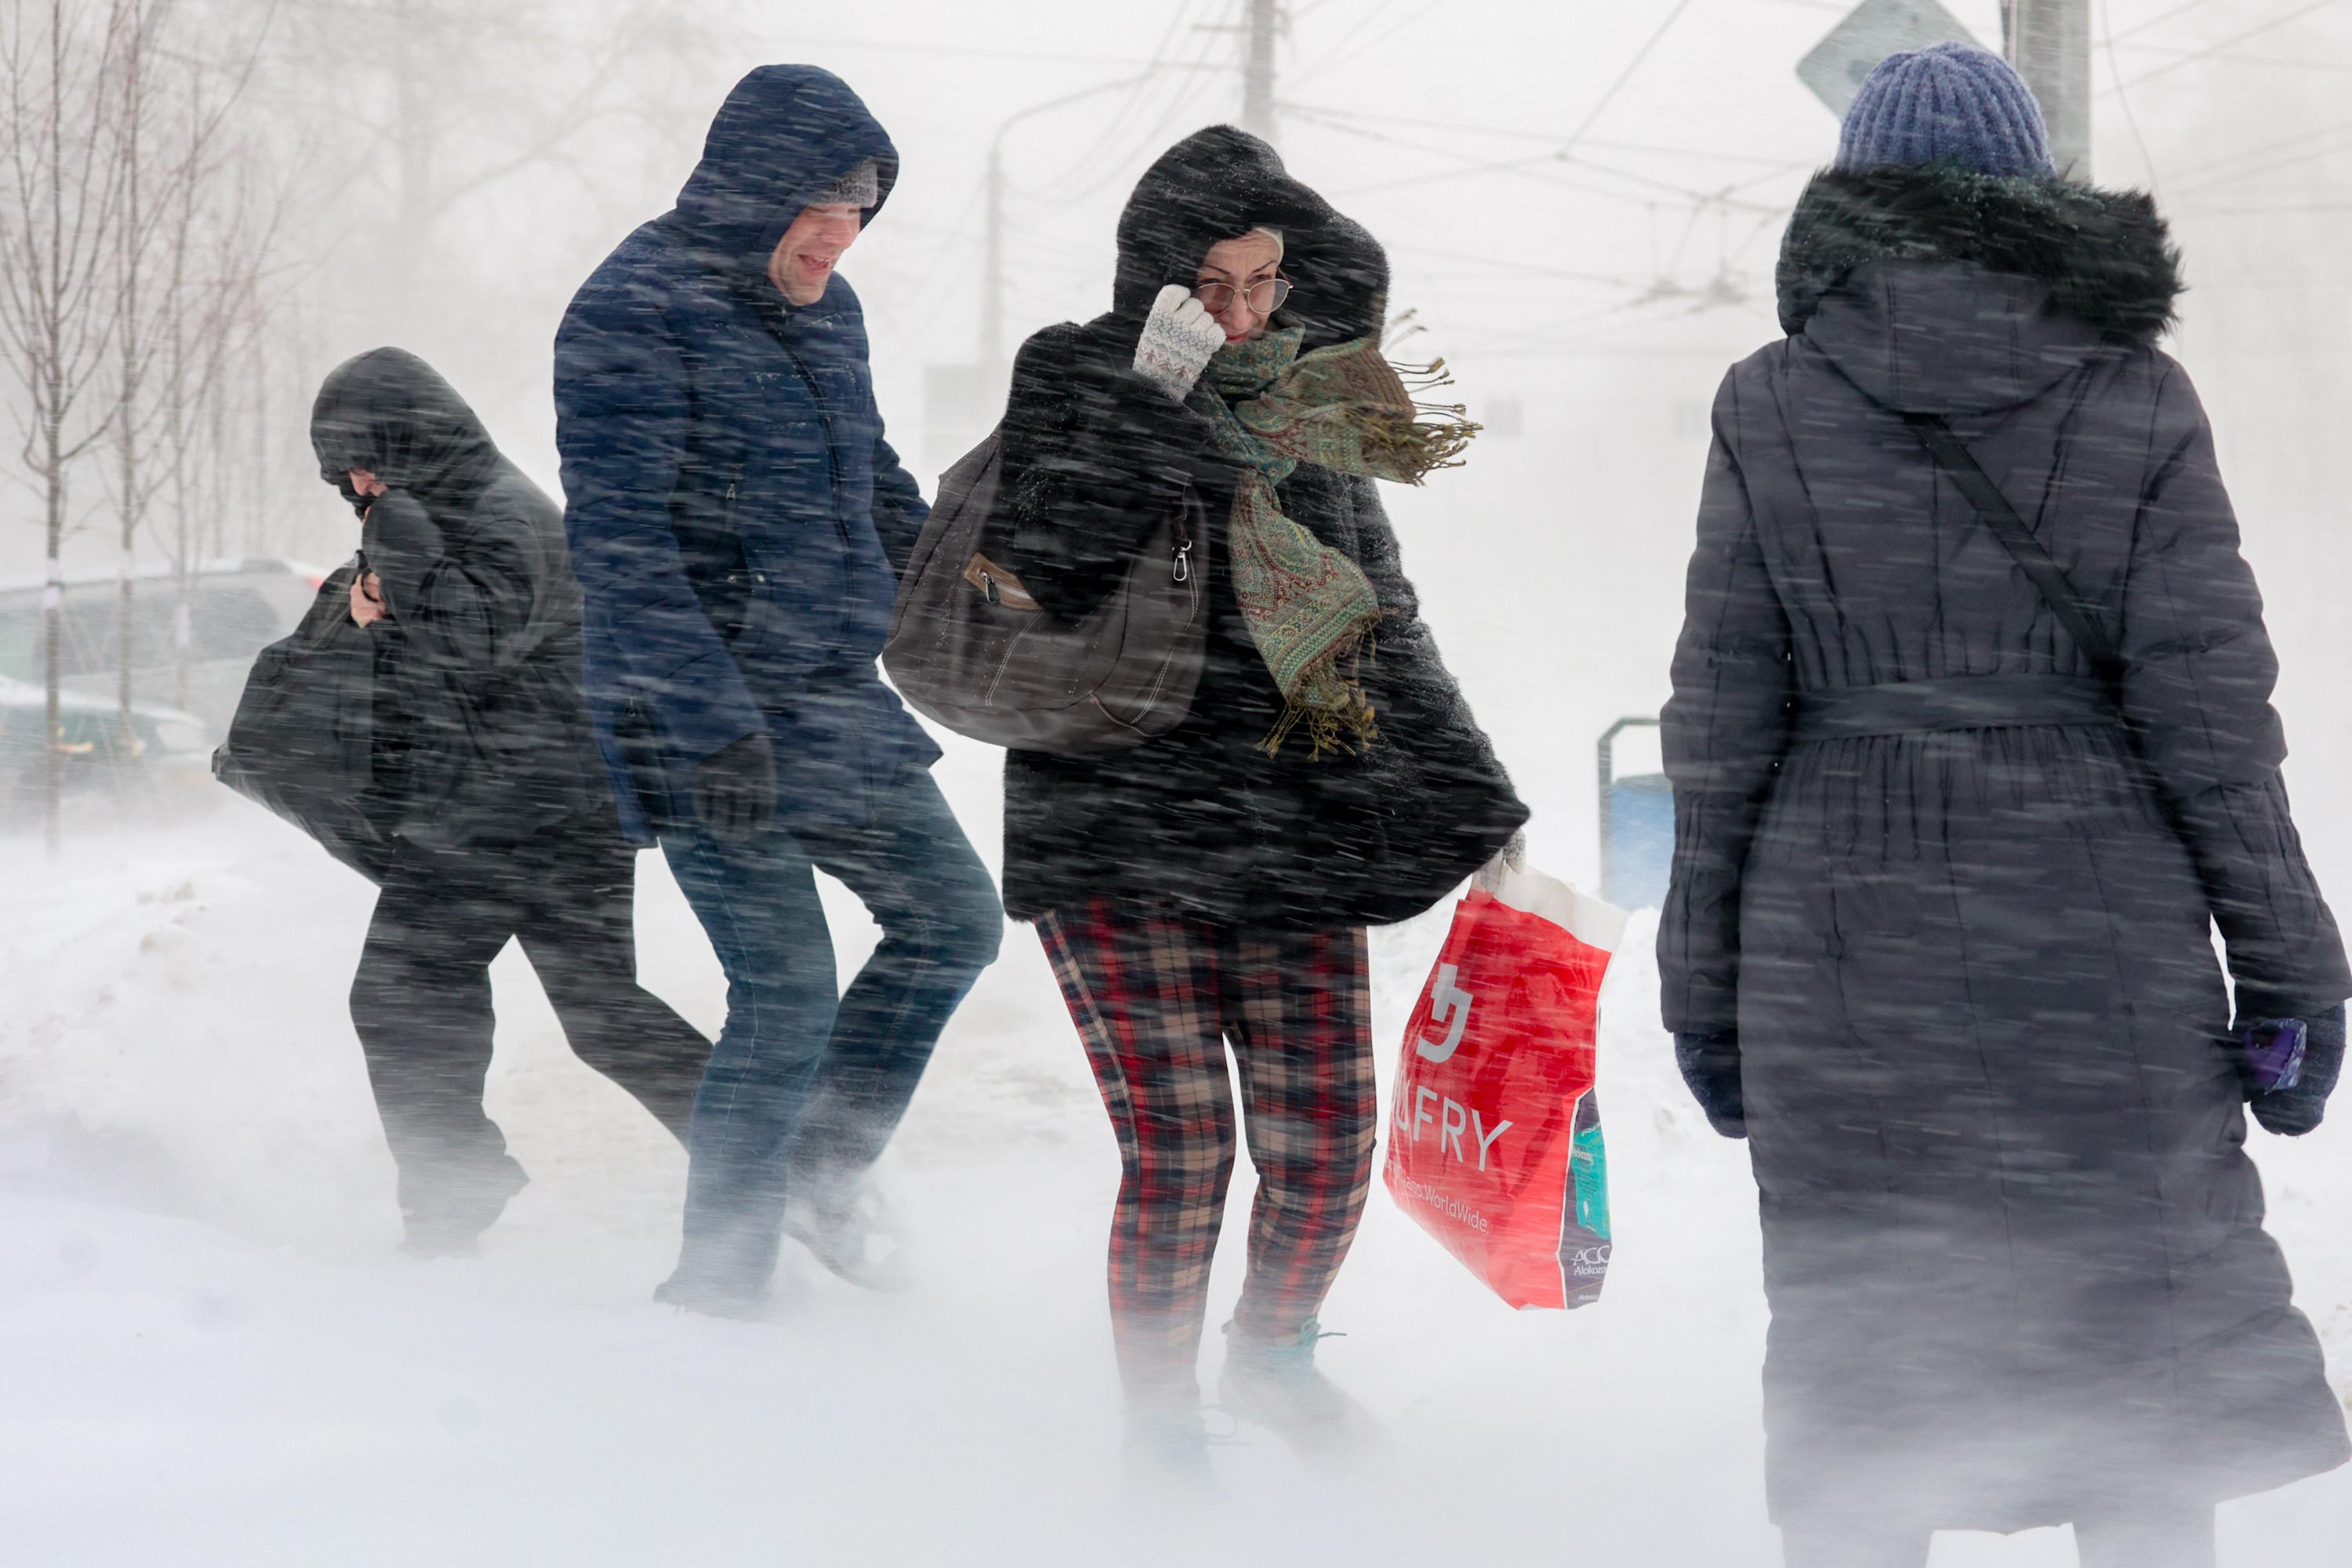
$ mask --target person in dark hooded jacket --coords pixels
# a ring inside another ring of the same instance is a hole
[[[390,848],[373,869],[381,888],[350,1002],[394,1161],[409,1249],[427,1254],[468,1250],[526,1178],[479,1102],[494,1027],[488,965],[511,936],[521,942],[578,1056],[621,1084],[682,1141],[709,1041],[635,981],[633,848],[624,840],[603,784],[581,689],[579,592],[567,569],[559,509],[500,453],[472,410],[441,375],[415,355],[387,347],[352,358],[326,377],[311,411],[311,440],[320,473],[362,517],[362,577],[352,585],[352,617],[369,627],[373,658],[372,777],[364,811]]]
[[[587,677],[596,726],[629,832],[658,839],[730,981],[730,1014],[697,1103],[682,1258],[661,1298],[698,1310],[749,1311],[766,1289],[786,1223],[837,1270],[862,1279],[876,1242],[862,1180],[897,1124],[949,1017],[997,950],[1003,921],[993,886],[927,771],[940,754],[877,669],[902,569],[928,510],[883,435],[858,299],[835,265],[886,203],[898,168],[891,142],[847,85],[815,67],[765,66],[744,77],[714,119],[700,162],[672,210],[625,238],[577,292],[556,338],[555,389],[572,564],[587,597]],[[844,994],[813,871],[845,881],[884,928],[882,943]]]
[[[1312,1365],[1319,1310],[1361,1216],[1376,1131],[1365,930],[1422,912],[1505,847],[1528,815],[1437,654],[1372,480],[1413,481],[1451,459],[1468,430],[1425,420],[1380,352],[1388,276],[1374,239],[1288,174],[1270,145],[1227,125],[1187,137],[1144,174],[1120,218],[1112,309],[1089,322],[1046,327],[1019,351],[1003,430],[1003,510],[990,524],[991,551],[1050,613],[1074,620],[1102,602],[1189,491],[1208,521],[1197,552],[1210,607],[1206,663],[1188,718],[1170,734],[1117,752],[1078,755],[1007,752],[1004,870],[1009,912],[1038,924],[1115,1126],[1124,1171],[1109,1257],[1115,1339],[1139,1459],[1202,1463],[1195,1372],[1211,1258],[1234,1154],[1224,1041],[1240,1060],[1250,1151],[1258,1173],[1247,1281],[1229,1327],[1223,1398],[1311,1447],[1345,1440],[1350,1408]]]
[[[1691,1084],[1718,1130],[1750,1141],[1772,1317],[1765,1374],[1769,1493],[1794,1567],[1921,1565],[1937,1528],[2011,1531],[2072,1521],[2088,1564],[2210,1566],[2215,1502],[2321,1473],[2347,1458],[2346,1423],[2263,1219],[2263,1188],[2247,1153],[2237,1027],[2289,1017],[2312,1026],[2305,1082],[2255,1098],[2254,1116],[2280,1131],[2307,1131],[2336,1077],[2352,973],[2288,812],[2272,651],[2205,416],[2185,371],[2156,347],[2180,290],[2177,258],[2151,201],[2054,177],[2032,95],[1997,57],[1955,45],[1883,63],[1853,108],[1836,167],[1817,177],[1794,212],[1779,271],[1783,341],[1732,369],[1721,391],[1664,740],[1676,806],[1676,856],[1659,941],[1664,1015]],[[1940,419],[2062,568],[2122,657],[2111,682],[1928,449]],[[2239,1026],[2208,931],[2224,936]]]

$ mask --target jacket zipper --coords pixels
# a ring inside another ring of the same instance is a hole
[[[786,353],[818,411],[824,442],[829,486],[828,495],[835,504],[829,509],[836,538],[843,550],[844,568],[846,576],[848,559],[855,547],[848,526],[838,511],[838,500],[842,482],[834,415],[821,386],[796,348],[786,343]],[[850,596],[844,596],[836,626],[845,634],[850,622]]]

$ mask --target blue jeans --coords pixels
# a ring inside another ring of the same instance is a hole
[[[750,1298],[763,1289],[776,1260],[787,1187],[799,1186],[819,1204],[843,1192],[877,1160],[899,1121],[946,1023],[1000,947],[1003,915],[994,886],[929,773],[915,772],[877,796],[874,817],[863,826],[789,829],[775,824],[751,843],[729,843],[690,820],[663,824],[660,847],[713,945],[728,981],[728,1016],[694,1101],[689,1135],[689,1174],[677,1285],[689,1293]],[[856,892],[883,931],[882,942],[845,992],[838,994],[835,950],[812,873],[820,868]]]

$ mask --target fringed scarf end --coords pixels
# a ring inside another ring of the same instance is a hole
[[[1319,762],[1330,756],[1360,757],[1379,741],[1378,715],[1361,684],[1362,664],[1377,658],[1377,627],[1391,611],[1370,618],[1353,644],[1333,653],[1328,659],[1298,679],[1295,695],[1286,695],[1284,713],[1257,749],[1269,757],[1277,756],[1286,742],[1303,727],[1310,742],[1309,762]]]

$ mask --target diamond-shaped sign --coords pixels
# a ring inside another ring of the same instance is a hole
[[[1871,71],[1890,55],[1948,41],[1977,42],[1970,31],[1937,0],[1865,0],[1798,64],[1797,75],[1842,119]]]

